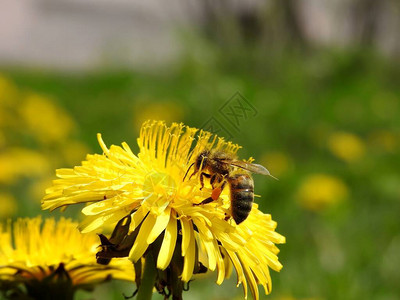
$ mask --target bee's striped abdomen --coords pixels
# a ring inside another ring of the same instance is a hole
[[[248,216],[252,208],[252,204],[254,199],[254,184],[252,179],[250,175],[244,174],[236,174],[229,177],[228,181],[230,185],[231,197],[231,214],[236,223],[239,224],[245,220]]]

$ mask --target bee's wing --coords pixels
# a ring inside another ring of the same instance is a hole
[[[253,173],[270,176],[276,179],[275,177],[271,175],[269,171],[263,166],[259,164],[255,164],[247,162],[236,160],[223,160],[221,161],[237,167],[247,170]]]

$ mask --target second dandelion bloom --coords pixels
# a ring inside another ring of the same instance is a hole
[[[160,293],[180,297],[185,282],[189,282],[194,274],[209,271],[217,271],[216,283],[220,284],[230,275],[232,268],[236,269],[238,286],[242,283],[246,297],[249,288],[255,299],[259,299],[258,284],[263,286],[266,294],[271,292],[270,268],[278,272],[282,267],[277,256],[279,251],[275,244],[284,243],[286,239],[275,231],[276,225],[269,214],[263,214],[255,203],[246,221],[237,225],[230,215],[230,192],[228,188],[223,189],[218,198],[207,204],[200,204],[214,193],[209,179],[205,179],[203,189],[200,180],[200,174],[184,179],[185,173],[198,156],[205,150],[221,151],[235,157],[240,146],[225,141],[208,132],[174,123],[169,127],[162,121],[148,121],[143,124],[138,140],[139,152],[136,156],[126,143],[108,148],[99,134],[98,139],[104,154],[88,155],[86,161],[73,169],[63,169],[57,170],[58,179],[54,181],[53,187],[49,188],[42,204],[43,209],[54,209],[78,203],[87,204],[82,210],[85,218],[79,226],[83,232],[101,232],[102,228],[112,226],[116,228],[110,238],[101,235],[102,250],[98,254],[100,263],[107,263],[111,258],[126,256],[136,264],[146,261],[150,263],[150,258],[154,257],[154,268],[158,269],[153,283]]]
[[[57,223],[54,219],[45,219],[43,222],[41,217],[20,219],[12,223],[10,219],[5,226],[0,222],[0,299],[2,291],[5,299],[51,299],[72,300],[76,289],[92,289],[98,284],[112,278],[121,280],[134,281],[135,273],[130,262],[122,259],[115,260],[107,266],[102,266],[96,263],[95,255],[98,242],[95,234],[81,234],[76,228],[78,224],[68,219],[61,218]]]

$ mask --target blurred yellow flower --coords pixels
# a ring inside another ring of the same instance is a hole
[[[324,209],[335,205],[340,202],[344,200],[348,197],[348,189],[344,182],[340,179],[336,177],[330,175],[324,174],[315,174],[307,177],[300,186],[297,192],[297,198],[301,206],[308,210],[315,211],[319,211]]]
[[[0,131],[4,128],[11,126],[9,125],[15,123],[14,118],[12,111],[16,105],[17,95],[18,95],[17,90],[10,80],[4,77],[0,73]]]
[[[167,124],[171,123],[175,120],[181,120],[184,116],[184,111],[183,107],[171,101],[156,102],[152,102],[152,99],[150,99],[144,103],[144,98],[143,101],[139,101],[134,107],[133,120],[134,124],[134,128],[140,129],[141,125],[147,120],[151,119],[158,120],[164,120]]]
[[[19,111],[27,130],[32,132],[39,140],[45,143],[53,143],[62,141],[69,136],[74,128],[74,124],[70,117],[66,114],[64,110],[54,104],[53,101],[46,97],[36,94],[30,94],[23,100],[20,106]]]
[[[135,264],[146,256],[146,265],[149,252],[155,260],[154,266],[166,279],[161,276],[155,284],[159,293],[166,294],[165,287],[174,296],[182,292],[183,282],[191,281],[193,274],[217,270],[217,283],[220,285],[234,267],[238,277],[238,285],[242,283],[246,297],[248,286],[255,299],[259,297],[257,284],[261,284],[267,294],[271,291],[271,281],[269,268],[278,271],[282,268],[277,256],[279,251],[275,244],[285,242],[285,237],[275,232],[276,224],[269,214],[262,213],[255,204],[248,218],[238,226],[230,217],[230,198],[229,189],[224,189],[218,200],[206,205],[197,205],[205,199],[209,198],[213,191],[211,185],[207,184],[200,190],[199,174],[183,181],[186,171],[204,149],[216,149],[235,155],[239,147],[207,132],[193,128],[175,123],[168,127],[162,121],[148,121],[143,124],[138,138],[139,154],[135,155],[126,143],[108,148],[99,135],[98,139],[105,155],[88,155],[86,161],[73,169],[57,169],[58,180],[54,181],[53,187],[47,189],[42,205],[43,209],[53,209],[79,203],[88,204],[82,211],[86,216],[80,227],[85,232],[97,231],[108,224],[114,225],[115,229],[110,239],[101,236],[103,249],[98,254],[101,260],[118,256],[128,256]]]
[[[352,162],[356,161],[360,159],[364,156],[365,152],[365,146],[363,141],[357,136],[351,133],[343,132],[337,132],[330,135],[328,139],[328,146],[331,152],[337,157],[343,160],[348,162]]]
[[[32,150],[21,148],[14,147],[16,148],[11,148],[3,152],[0,152],[0,183],[4,183],[8,184],[12,183],[20,178],[25,176],[29,177],[41,175],[45,174],[50,172],[50,166],[48,160],[40,153]]]
[[[14,103],[16,98],[17,93],[17,89],[11,81],[7,78],[1,74],[0,75],[0,107],[4,105],[9,105]]]
[[[2,219],[7,218],[12,216],[16,213],[17,209],[17,205],[16,200],[11,194],[7,193],[0,192],[0,219]]]
[[[24,204],[29,205],[29,201],[41,199],[44,193],[43,185],[53,173],[54,167],[62,164],[73,165],[79,162],[87,151],[87,147],[73,136],[75,125],[71,118],[53,99],[19,88],[11,80],[0,74],[0,185],[4,193],[14,193],[20,206],[20,211],[24,213]],[[4,202],[0,207],[4,216],[6,210],[14,210],[12,202],[7,201],[7,207]],[[21,191],[15,193],[16,188]]]
[[[71,293],[78,288],[86,288],[112,278],[131,281],[134,276],[134,270],[132,264],[127,259],[116,259],[108,266],[97,265],[95,257],[98,243],[97,235],[91,234],[81,234],[77,229],[78,224],[68,219],[63,218],[57,222],[53,219],[47,219],[42,223],[41,216],[30,219],[19,219],[11,226],[10,220],[5,227],[0,224],[0,286],[7,291],[19,294],[22,299],[32,299],[22,295],[27,292],[29,296],[35,295],[34,299],[55,299],[54,295],[65,293]],[[73,299],[67,296],[60,299]],[[20,288],[25,285],[26,291]]]
[[[42,199],[45,194],[45,189],[52,183],[53,179],[53,173],[51,176],[50,173],[48,177],[44,176],[38,178],[32,182],[31,186],[29,186],[29,194],[31,197],[31,199]]]
[[[285,153],[275,151],[277,152],[270,152],[263,154],[260,160],[261,164],[263,165],[267,165],[271,173],[278,177],[282,175],[288,171],[291,166],[292,163],[289,157]]]

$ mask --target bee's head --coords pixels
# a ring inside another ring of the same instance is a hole
[[[209,150],[205,150],[201,152],[196,159],[195,162],[192,163],[187,170],[183,179],[183,181],[184,181],[190,169],[190,168],[194,166],[194,170],[192,174],[190,175],[189,179],[198,172],[203,170],[205,168],[209,161],[209,156],[210,152]]]
[[[198,156],[196,159],[195,164],[195,172],[196,172],[205,168],[205,166],[207,166],[209,158],[210,151],[208,150],[203,150]]]

